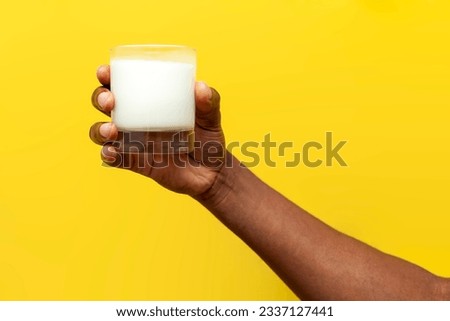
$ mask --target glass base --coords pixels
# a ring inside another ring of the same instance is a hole
[[[175,154],[190,153],[194,148],[194,130],[186,130],[184,131],[167,131],[159,132],[151,131],[153,132],[145,131],[119,131],[117,140],[116,140],[115,145],[121,153],[131,153],[135,154],[139,153],[168,154]]]

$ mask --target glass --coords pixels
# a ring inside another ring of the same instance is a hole
[[[194,49],[185,46],[171,45],[125,45],[112,48],[110,57],[111,77],[111,88],[115,101],[115,106],[112,112],[112,120],[119,130],[118,145],[120,151],[127,153],[187,153],[193,150],[195,116],[195,93],[196,53]]]

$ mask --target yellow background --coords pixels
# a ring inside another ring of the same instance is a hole
[[[333,131],[335,140],[349,140],[341,152],[350,167],[288,168],[282,165],[272,168],[263,164],[253,169],[264,180],[329,224],[382,250],[414,262],[440,275],[450,275],[449,139],[450,65],[450,3],[446,0],[327,0],[119,1],[29,0],[3,2],[0,12],[0,113],[2,135],[0,153],[0,299],[159,299],[163,300],[290,299],[296,298],[258,257],[202,207],[188,197],[167,191],[149,180],[129,172],[103,167],[99,158],[99,147],[90,142],[87,131],[92,123],[107,119],[90,107],[90,94],[97,85],[95,74],[97,65],[108,62],[109,47],[126,43],[177,43],[195,47],[198,52],[198,77],[218,89],[223,97],[223,122],[228,141],[261,141],[267,132],[278,142],[291,140],[298,149],[309,140],[324,141],[326,131]]]

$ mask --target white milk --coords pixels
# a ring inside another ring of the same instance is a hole
[[[187,63],[141,59],[116,58],[111,60],[111,90],[114,94],[115,106],[111,116],[113,121],[120,131],[170,131],[193,130],[195,120],[195,99],[194,95],[195,77],[195,65]]]

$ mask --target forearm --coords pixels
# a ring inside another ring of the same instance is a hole
[[[441,297],[441,283],[439,279],[421,268],[405,261],[380,252],[373,248],[333,229],[311,215],[265,184],[246,168],[240,166],[237,160],[233,159],[232,166],[224,167],[212,189],[197,199],[231,230],[252,248],[286,283],[301,299],[314,300],[385,300],[436,299]]]

